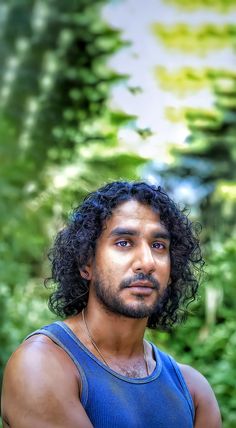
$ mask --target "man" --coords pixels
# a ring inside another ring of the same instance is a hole
[[[154,428],[219,428],[221,424],[218,406],[214,395],[208,383],[202,375],[191,367],[177,363],[169,356],[144,339],[145,328],[167,328],[183,318],[183,309],[196,295],[198,284],[196,273],[203,264],[198,241],[190,221],[161,188],[143,183],[113,182],[89,195],[74,212],[67,225],[58,235],[51,253],[52,267],[52,278],[57,286],[50,299],[50,308],[67,319],[50,325],[30,335],[11,357],[5,371],[2,404],[4,427],[19,428],[122,428]]]

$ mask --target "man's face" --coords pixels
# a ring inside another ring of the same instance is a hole
[[[97,301],[107,310],[111,312],[133,318],[144,318],[153,314],[160,305],[163,296],[170,278],[169,234],[163,224],[161,224],[159,214],[155,213],[150,206],[142,204],[134,200],[130,200],[118,206],[113,212],[97,242],[95,257],[90,268],[91,284],[90,282],[91,292]]]

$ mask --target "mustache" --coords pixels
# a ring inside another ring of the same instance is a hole
[[[142,273],[140,273],[124,280],[120,283],[120,287],[121,289],[126,288],[132,285],[132,283],[140,281],[147,281],[151,283],[153,287],[153,289],[159,290],[160,289],[160,285],[158,281],[150,275]]]

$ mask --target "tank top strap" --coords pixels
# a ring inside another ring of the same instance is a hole
[[[179,388],[184,395],[189,406],[193,418],[194,420],[195,414],[195,409],[192,397],[189,390],[185,380],[178,364],[170,355],[158,350],[162,361],[163,367],[163,371],[166,368],[169,373],[172,373],[172,375],[176,380],[179,387]],[[157,349],[155,345],[153,345],[156,349]]]
[[[81,381],[81,395],[80,399],[83,406],[85,406],[88,398],[88,386],[86,377],[82,365],[78,362],[83,360],[83,354],[78,344],[74,341],[73,336],[70,331],[63,322],[57,321],[51,324],[46,325],[28,335],[25,340],[35,335],[42,334],[50,338],[53,342],[59,346],[67,353],[74,363],[78,370],[80,375]]]

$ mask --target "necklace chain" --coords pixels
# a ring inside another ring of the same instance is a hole
[[[85,327],[87,334],[93,346],[96,350],[100,357],[107,367],[111,368],[100,350],[97,345],[92,336],[88,327],[85,317],[84,308],[82,311],[82,317],[83,323]],[[143,353],[146,370],[148,377],[149,375],[149,369],[148,365],[146,352],[144,344],[144,340],[143,342]]]
[[[99,349],[92,337],[89,330],[87,323],[85,319],[84,308],[82,311],[82,317],[84,325],[86,329],[87,334],[92,344],[102,359],[106,366],[107,364],[108,368],[109,366],[106,360]]]

